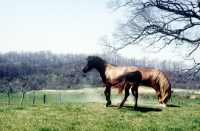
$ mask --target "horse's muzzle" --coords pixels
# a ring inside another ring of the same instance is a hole
[[[85,69],[84,67],[82,71],[85,73],[87,73],[88,66],[85,67]]]

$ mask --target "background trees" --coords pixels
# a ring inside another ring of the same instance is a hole
[[[82,69],[85,65],[86,54],[54,54],[49,51],[41,51],[39,52],[11,52],[3,54],[0,54],[0,92],[7,92],[9,89],[11,92],[15,92],[23,90],[53,89],[65,89],[89,87],[93,87],[104,86],[101,79],[99,74],[96,70],[92,70],[92,71],[86,74],[82,72]],[[150,60],[147,58],[140,59],[132,58],[125,58],[117,54],[112,56],[107,56],[102,54],[96,54],[110,63],[117,65],[138,66],[150,69],[151,68],[158,68],[162,70],[166,73],[170,80],[173,88],[200,88],[199,82],[200,76],[195,77],[193,83],[188,82],[187,79],[188,76],[186,74],[180,73],[184,65],[183,62],[178,61],[174,61],[164,60],[163,61],[157,60]]]
[[[104,46],[111,48],[113,51],[117,51],[127,46],[135,44],[142,45],[146,49],[153,52],[158,52],[164,48],[169,45],[175,50],[179,50],[184,58],[189,61],[193,63],[191,67],[186,69],[194,76],[200,71],[200,60],[199,56],[200,34],[200,9],[197,4],[195,0],[130,0],[126,1],[120,0],[113,0],[108,4],[109,8],[115,11],[121,8],[125,8],[126,12],[126,20],[118,23],[118,30],[114,34],[114,41],[113,43],[108,40],[107,37],[102,38],[102,42]],[[184,51],[184,48],[188,50]]]

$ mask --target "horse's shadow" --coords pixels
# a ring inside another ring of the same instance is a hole
[[[133,106],[128,106],[126,105],[121,108],[119,109],[122,110],[127,110],[138,111],[146,113],[147,112],[158,112],[162,111],[162,110],[158,108],[146,107],[138,106],[137,108],[133,108]],[[117,108],[119,106],[115,105],[112,105],[108,107],[113,107]]]
[[[133,106],[125,106],[125,108],[135,110],[136,111],[145,112],[143,113],[150,112],[159,112],[163,110],[159,108],[145,107],[140,106],[134,109],[133,108]],[[175,108],[179,108],[180,106],[175,105],[171,104],[170,105],[166,105],[168,106],[163,108],[167,108],[170,107]],[[160,107],[162,107],[161,105]],[[159,106],[158,105],[158,107],[159,107]]]
[[[125,108],[130,109],[134,111],[138,111],[146,113],[147,112],[158,112],[162,111],[162,110],[158,108],[146,107],[139,106],[136,108],[131,107],[133,106],[125,106]]]
[[[181,107],[176,105],[171,104],[166,106],[169,107]]]

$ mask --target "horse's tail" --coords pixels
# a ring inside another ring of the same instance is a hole
[[[133,71],[135,72],[130,72],[120,76],[116,81],[115,79],[115,83],[113,87],[118,89],[118,93],[119,95],[122,94],[122,93],[125,88],[129,88],[137,83],[140,83],[142,78],[142,76],[140,71]]]
[[[119,95],[121,95],[125,87],[121,87],[120,89],[119,87],[118,94]]]
[[[118,89],[118,93],[119,95],[122,94],[122,93],[124,89],[127,85],[127,78],[128,74],[123,74],[125,75],[121,75],[118,79],[114,80],[114,82],[112,83],[114,83],[112,87]]]

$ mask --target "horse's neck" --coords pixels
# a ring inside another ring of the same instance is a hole
[[[102,61],[101,64],[100,62],[96,68],[98,72],[99,72],[102,79],[103,83],[106,83],[105,68],[105,62]]]
[[[110,68],[117,67],[113,65],[106,62],[107,61],[101,61],[103,62],[99,63],[97,68],[96,68],[100,74],[100,75],[102,79],[103,83],[106,83],[106,76],[105,71],[106,73],[106,68]]]
[[[142,81],[149,81],[152,73],[152,70],[150,70],[138,67],[138,69],[142,74]]]
[[[106,78],[105,73],[100,73],[100,75],[102,79],[103,83],[106,83]]]

